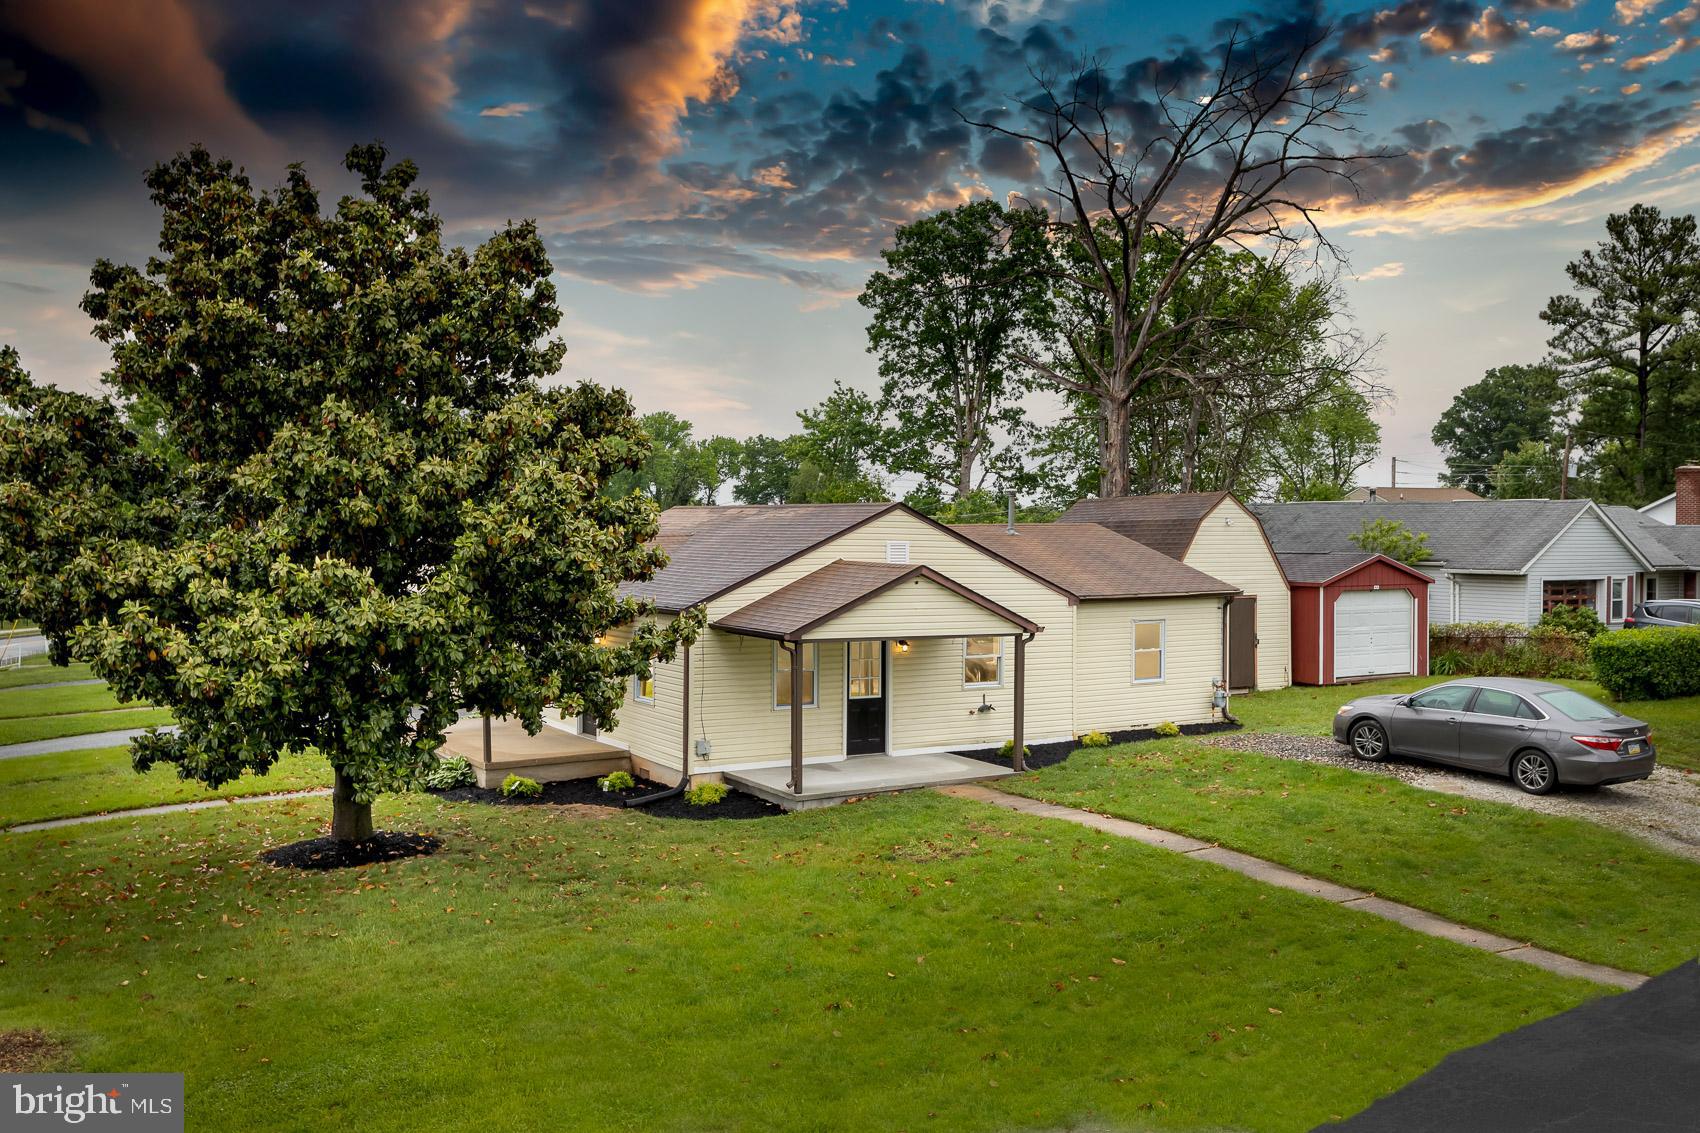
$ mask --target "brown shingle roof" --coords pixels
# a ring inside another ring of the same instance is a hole
[[[1229,493],[1220,491],[1207,493],[1187,493],[1086,499],[1079,501],[1059,518],[1058,523],[1096,523],[1173,559],[1184,557],[1202,521]]]
[[[1041,628],[1026,618],[974,592],[925,565],[898,564],[837,560],[717,620],[714,627],[754,636],[796,641],[817,625],[914,578],[925,578],[946,588],[1030,633]]]
[[[709,599],[901,505],[889,503],[704,507],[671,508],[661,514],[658,541],[670,556],[669,564],[649,580],[631,583],[621,589],[623,595],[651,600],[662,610],[682,610]]]
[[[1018,524],[1013,536],[1003,524],[963,525],[953,528],[974,542],[1083,599],[1141,598],[1186,595],[1239,593],[1238,589],[1096,523],[1075,522],[1067,524]]]

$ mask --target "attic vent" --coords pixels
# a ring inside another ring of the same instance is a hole
[[[886,555],[888,563],[905,564],[910,561],[910,544],[906,541],[891,541],[886,544]]]

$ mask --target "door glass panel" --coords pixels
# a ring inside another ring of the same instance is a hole
[[[1456,711],[1462,709],[1468,702],[1475,689],[1471,686],[1443,686],[1439,688],[1428,690],[1413,697],[1410,702],[1415,707]]]
[[[1473,708],[1476,713],[1507,717],[1517,717],[1524,706],[1522,700],[1513,693],[1496,689],[1483,688],[1479,693]]]
[[[851,641],[849,645],[849,698],[854,699],[878,698],[881,694],[881,659],[883,641]]]

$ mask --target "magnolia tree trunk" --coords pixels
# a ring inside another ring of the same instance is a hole
[[[370,839],[374,833],[371,804],[356,801],[353,782],[340,768],[336,768],[332,795],[333,813],[332,838],[343,843],[356,843]]]

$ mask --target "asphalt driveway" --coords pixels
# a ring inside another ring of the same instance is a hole
[[[1425,1129],[1455,1133],[1551,1133],[1574,1130],[1578,1133],[1689,1133],[1700,1124],[1700,965],[1693,960],[1647,982],[1637,990],[1603,997],[1447,1057],[1435,1069],[1344,1122],[1327,1124],[1318,1129],[1351,1133],[1411,1133]]]

